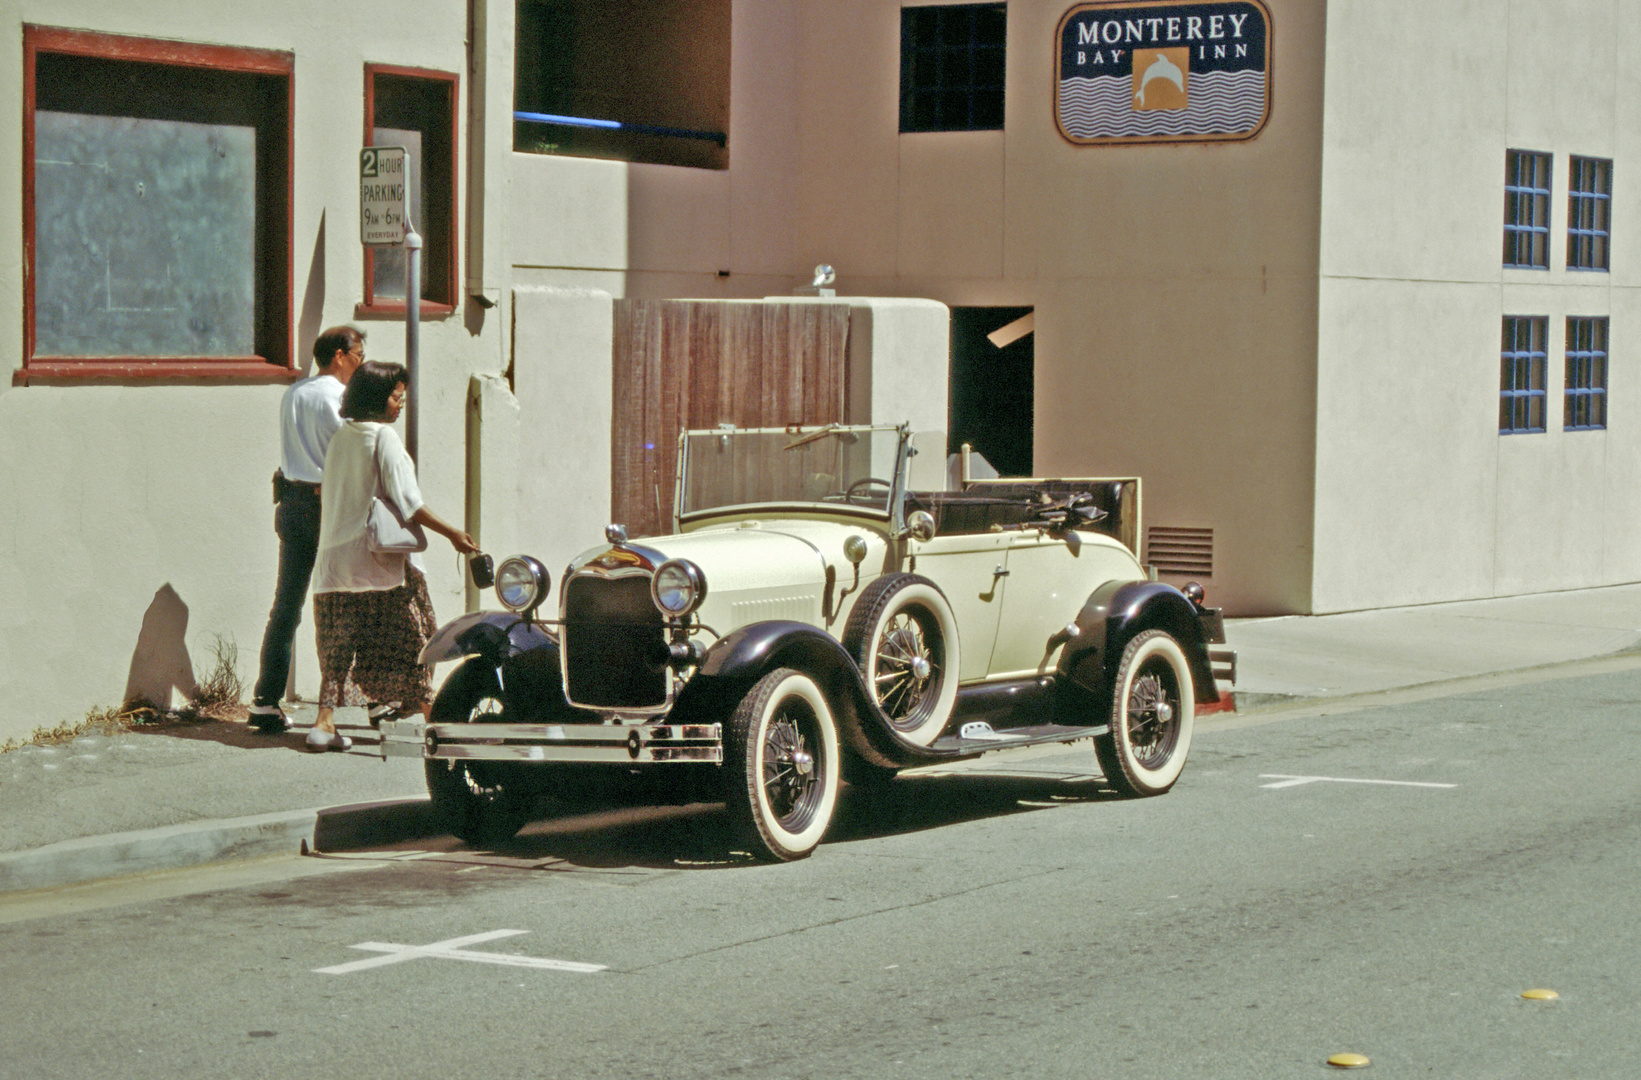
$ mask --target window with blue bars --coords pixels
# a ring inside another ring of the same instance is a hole
[[[1006,6],[1000,3],[904,7],[901,12],[901,69],[900,132],[994,130],[1003,128],[1006,36]]]
[[[1568,270],[1606,271],[1610,269],[1609,257],[1612,161],[1605,159],[1574,156],[1570,158],[1569,182],[1567,265]]]
[[[1547,316],[1505,316],[1503,320],[1499,433],[1540,433],[1545,431],[1546,401],[1546,362]]]
[[[1503,266],[1548,270],[1549,213],[1551,174],[1551,154],[1532,151],[1508,150],[1505,192]]]
[[[1568,317],[1566,321],[1564,412],[1564,430],[1597,430],[1606,428],[1608,353],[1608,317]]]

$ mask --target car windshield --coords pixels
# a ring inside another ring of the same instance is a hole
[[[679,510],[683,518],[723,508],[770,504],[797,509],[812,506],[818,510],[886,513],[900,450],[899,429],[828,426],[815,428],[700,431],[685,432]]]

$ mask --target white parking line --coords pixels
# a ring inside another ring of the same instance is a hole
[[[1260,785],[1264,788],[1271,789],[1292,787],[1319,782],[1348,783],[1445,789],[1457,788],[1457,784],[1443,783],[1315,776],[1302,776],[1287,774],[1260,774],[1260,779],[1270,779],[1278,782]]]
[[[317,973],[345,974],[423,957],[495,964],[505,966],[567,971],[577,973],[592,973],[607,970],[606,966],[550,959],[466,949],[465,946],[523,934],[529,931],[504,929],[436,942],[422,947],[376,942],[358,943],[350,948],[384,954],[367,959],[313,970]]]

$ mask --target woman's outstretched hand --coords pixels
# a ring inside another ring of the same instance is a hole
[[[450,525],[424,505],[413,514],[410,520],[433,530],[446,537],[458,553],[465,554],[477,553],[479,548],[470,535]]]

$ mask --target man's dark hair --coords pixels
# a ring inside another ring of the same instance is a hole
[[[349,352],[354,345],[363,343],[364,334],[351,326],[342,325],[327,329],[320,333],[314,342],[313,355],[317,364],[321,369],[328,368],[333,361],[337,352]]]
[[[344,419],[372,421],[382,419],[387,410],[388,401],[397,386],[408,383],[407,369],[400,364],[367,360],[353,374],[346,386],[339,413]]]

